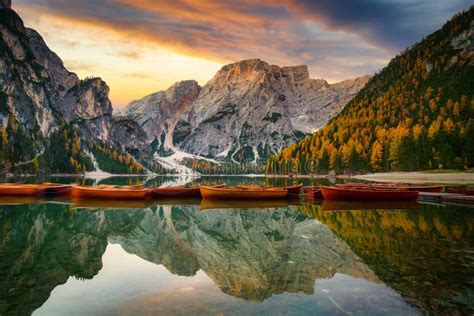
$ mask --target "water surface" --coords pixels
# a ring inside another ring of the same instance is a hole
[[[223,203],[202,203],[198,200],[118,203],[103,201],[71,202],[64,200],[3,199],[0,203],[0,315],[35,314],[40,315],[89,314],[233,314],[237,315],[276,314],[398,314],[447,313],[472,314],[474,310],[474,210],[461,207],[406,203],[345,203],[339,204],[301,201],[230,205]]]

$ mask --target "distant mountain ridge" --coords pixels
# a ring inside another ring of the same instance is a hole
[[[267,173],[324,173],[331,169],[341,172],[395,171],[407,171],[425,169],[461,169],[474,167],[474,5],[467,10],[456,15],[441,28],[393,59],[381,72],[373,76],[367,84],[347,106],[323,129],[284,149],[276,155],[267,160]]]
[[[280,67],[269,64],[259,59],[250,59],[223,66],[211,80],[201,88],[195,81],[185,81],[177,83],[167,90],[155,93],[144,98],[131,103],[120,113],[130,119],[137,121],[147,134],[149,143],[155,143],[155,148],[162,152],[178,150],[193,155],[236,162],[254,162],[278,151],[289,144],[320,128],[344,106],[363,86],[368,81],[369,75],[331,85],[322,79],[310,79],[307,66]]]

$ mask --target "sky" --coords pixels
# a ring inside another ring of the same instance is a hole
[[[89,76],[98,76],[107,82],[111,89],[110,95],[114,108],[123,107],[131,101],[157,91],[166,89],[177,81],[193,79],[204,85],[223,65],[245,59],[258,58],[280,66],[308,64],[311,77],[325,79],[331,83],[379,71],[397,54],[440,27],[454,14],[468,8],[473,0],[237,0],[165,0],[12,0],[12,8],[18,12],[27,26],[36,29],[43,37],[50,48],[60,56],[68,70],[75,72],[82,78]]]

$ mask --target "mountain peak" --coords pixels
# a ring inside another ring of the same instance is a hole
[[[11,0],[0,0],[0,8],[5,9],[11,9]]]

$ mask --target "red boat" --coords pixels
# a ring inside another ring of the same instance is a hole
[[[452,193],[465,195],[474,196],[474,188],[448,188],[447,191],[448,193]]]
[[[159,197],[163,198],[170,197],[168,198],[187,197],[201,197],[200,186],[185,187],[187,186],[168,186],[170,187],[156,188],[150,188],[150,193],[152,197]],[[220,188],[226,186],[223,184],[221,185],[211,186],[215,188]]]
[[[312,198],[323,198],[320,187],[318,186],[309,186],[304,188],[304,193],[305,197]]]
[[[299,196],[301,193],[302,184],[297,184],[299,185],[285,186],[240,186],[236,186],[236,188],[253,189],[262,189],[266,188],[283,189],[287,190],[288,192],[289,197]]]
[[[300,184],[296,185],[283,187],[283,189],[287,189],[289,197],[299,196],[301,193],[302,184]]]
[[[320,186],[323,197],[328,200],[357,200],[361,201],[366,200],[391,201],[413,201],[418,199],[418,191],[411,191],[395,188],[387,188],[365,187],[334,187]]]
[[[337,184],[336,187],[353,188],[371,188],[376,187],[374,188],[394,189],[398,189],[411,191],[424,192],[429,192],[440,193],[444,191],[444,186],[417,186],[413,185],[391,184],[376,184],[356,183],[350,183],[346,184]]]

